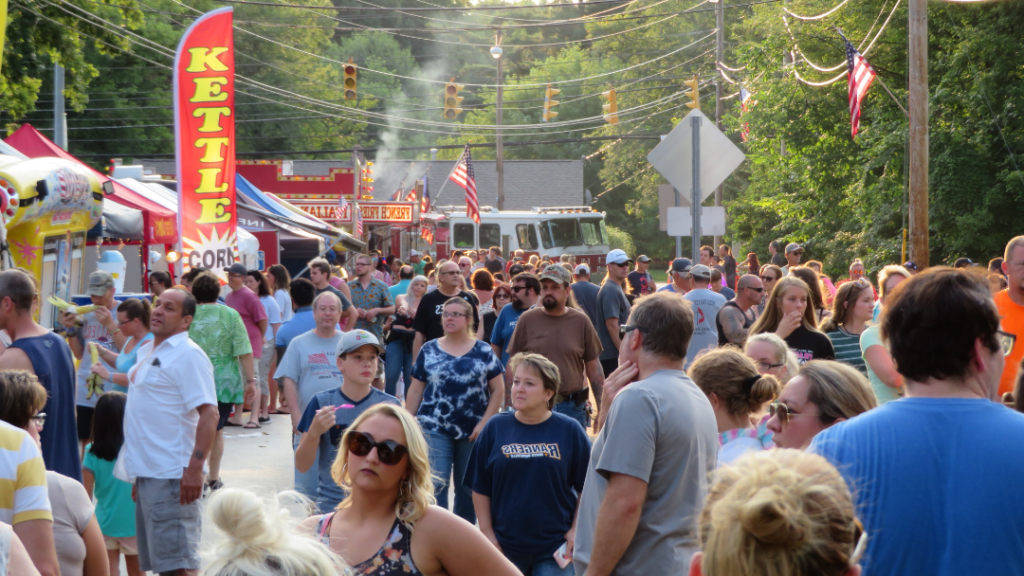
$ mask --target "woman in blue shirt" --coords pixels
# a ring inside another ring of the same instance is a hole
[[[472,323],[473,310],[469,303],[457,296],[444,302],[441,318],[444,336],[423,345],[413,368],[411,382],[406,395],[406,408],[416,416],[428,441],[431,470],[435,478],[435,497],[439,507],[448,508],[448,481],[454,477],[455,491],[454,513],[471,523],[476,523],[471,488],[462,484],[474,442],[489,419],[496,414],[502,403],[504,394],[504,368],[489,344],[475,339]]]
[[[103,366],[102,362],[94,364],[91,369],[93,373],[99,374],[104,380],[110,380],[114,384],[112,391],[127,393],[128,378],[126,373],[135,365],[137,358],[137,351],[142,344],[153,339],[153,335],[150,331],[150,321],[151,305],[148,300],[137,298],[130,298],[120,303],[117,309],[117,318],[119,329],[127,338],[122,351],[118,354],[97,345],[101,359],[114,367],[116,371],[112,374]]]
[[[473,489],[473,500],[481,530],[525,576],[569,576],[574,573],[571,561],[575,537],[575,521],[578,497],[583,488],[590,456],[590,442],[584,430],[574,419],[552,411],[560,381],[558,367],[539,354],[519,353],[510,360],[509,367],[514,373],[511,396],[515,412],[500,414],[491,419],[481,434],[474,448],[464,483]],[[564,565],[555,559],[556,552],[564,559]]]

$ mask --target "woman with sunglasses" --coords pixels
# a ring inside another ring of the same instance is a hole
[[[103,347],[96,346],[102,361],[96,363],[90,368],[93,373],[99,374],[101,378],[113,382],[113,391],[126,392],[128,383],[127,373],[135,364],[137,359],[136,355],[139,348],[142,344],[153,339],[153,335],[150,331],[150,323],[151,305],[147,299],[131,298],[120,303],[117,309],[117,320],[120,329],[127,339],[119,355]],[[116,371],[112,373],[104,366],[103,361],[114,367]]]
[[[566,558],[571,559],[574,545],[576,512],[590,457],[590,442],[584,430],[572,418],[552,411],[560,384],[559,368],[553,363],[539,354],[519,353],[510,360],[509,367],[514,373],[511,395],[515,411],[495,416],[484,429],[474,448],[464,483],[473,488],[473,499],[481,531],[526,576],[572,576],[572,566],[559,567],[553,555],[564,545]]]
[[[776,283],[783,277],[783,273],[780,267],[773,264],[766,264],[760,268],[760,276],[764,290],[761,303],[758,307],[758,314],[762,315]]]
[[[398,406],[379,404],[362,413],[348,428],[341,439],[337,456],[331,468],[333,478],[348,494],[335,511],[307,519],[300,527],[315,534],[352,567],[350,574],[370,576],[407,576],[445,574],[452,576],[517,576],[517,570],[474,526],[442,508],[435,506],[427,442],[413,417]]]
[[[497,413],[504,399],[504,367],[488,343],[475,339],[471,305],[459,297],[452,297],[444,303],[441,319],[444,336],[423,345],[414,365],[406,405],[410,413],[416,415],[423,429],[430,447],[430,464],[435,480],[435,497],[440,507],[448,508],[449,481],[455,484],[454,513],[472,524],[476,520],[472,499],[472,489],[462,484],[474,442],[489,419]]]
[[[770,405],[767,427],[773,434],[773,440],[778,448],[805,449],[818,433],[825,429],[876,407],[877,401],[865,376],[848,365],[833,361],[813,361],[804,365],[790,382],[783,389],[777,400]]]
[[[791,378],[796,374],[799,368],[799,362],[786,343],[774,333],[762,333],[748,337],[744,349],[744,353],[753,360],[760,374],[774,376],[784,387]]]
[[[888,349],[881,339],[879,328],[877,324],[866,329],[862,334],[860,340],[860,350],[866,366],[867,375],[879,405],[899,398],[904,381],[896,369]],[[891,265],[883,268],[879,275],[880,297],[875,306],[875,318],[879,317],[884,309],[887,298],[900,282],[910,278],[909,272],[901,266]]]
[[[512,289],[508,284],[500,283],[494,287],[492,298],[492,309],[482,315],[482,321],[484,326],[483,341],[490,342],[492,332],[497,320],[498,315],[503,307],[512,301]]]
[[[420,301],[427,291],[429,281],[423,276],[416,276],[410,281],[406,293],[396,298],[397,311],[384,327],[389,330],[385,343],[386,347],[385,360],[385,393],[399,398],[398,379],[402,376],[404,388],[408,387],[410,381],[413,361],[412,350],[416,332],[413,328],[413,322]]]
[[[833,315],[824,321],[820,328],[832,342],[838,361],[850,365],[866,376],[866,367],[860,348],[860,339],[872,317],[874,305],[874,299],[871,285],[865,278],[852,282],[847,282],[839,287],[833,305]]]
[[[759,412],[766,403],[774,400],[781,386],[773,376],[760,374],[752,361],[736,348],[717,348],[697,357],[687,374],[707,396],[713,408],[718,426],[719,440],[718,466],[728,465],[748,451],[758,451],[773,448],[771,433],[764,425],[752,426],[751,415]]]
[[[810,289],[804,281],[794,275],[783,278],[777,282],[763,314],[749,330],[750,334],[773,332],[784,340],[801,364],[814,359],[834,359],[835,355],[831,341],[817,328],[816,316],[810,304]]]
[[[773,450],[749,455],[717,471],[698,519],[698,536],[702,550],[694,555],[691,561],[689,575],[748,576],[859,576],[861,572],[859,562],[867,544],[867,534],[856,517],[851,491],[835,467],[821,456],[794,450]]]

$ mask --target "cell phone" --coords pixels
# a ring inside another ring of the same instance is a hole
[[[567,542],[564,542],[562,546],[558,548],[553,555],[555,560],[559,567],[564,569],[567,566],[572,563],[572,556],[567,554]]]

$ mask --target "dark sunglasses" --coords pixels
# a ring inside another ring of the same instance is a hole
[[[769,414],[773,417],[777,416],[782,423],[789,423],[790,418],[805,415],[801,414],[795,413],[784,404],[780,402],[772,402],[769,406]]]
[[[764,291],[763,287],[746,287],[747,289],[754,290],[754,291],[760,293]]]
[[[761,276],[762,281],[767,282],[773,282],[777,279],[776,278],[769,276]]]
[[[366,457],[375,447],[377,450],[377,457],[383,464],[391,466],[398,465],[408,452],[407,447],[391,440],[383,442],[376,442],[371,435],[355,431],[349,432],[347,445],[350,452],[355,455],[361,457]]]
[[[516,294],[517,294],[521,291],[526,290],[530,287],[521,286],[517,286],[519,287],[515,287],[511,288],[511,291]]]
[[[624,339],[628,333],[634,330],[638,330],[642,333],[647,333],[649,329],[638,326],[622,325],[619,329],[620,340]]]

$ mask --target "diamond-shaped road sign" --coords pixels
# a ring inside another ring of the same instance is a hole
[[[700,111],[695,109],[688,114],[649,154],[647,160],[685,197],[690,197],[693,186],[692,163],[692,125],[689,118],[693,115],[699,115],[702,119],[700,126],[700,184],[701,200],[707,198],[745,159],[743,152],[710,121]]]

